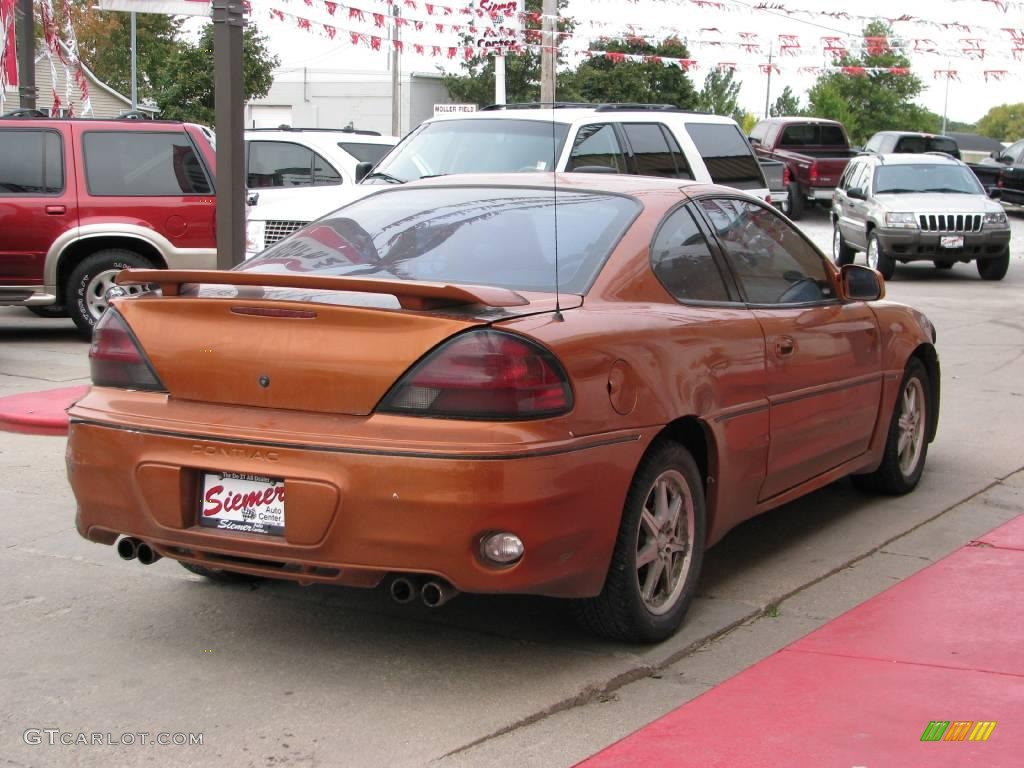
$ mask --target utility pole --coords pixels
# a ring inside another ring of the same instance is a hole
[[[242,0],[212,0],[212,18],[214,31],[215,121],[217,156],[216,232],[218,269],[228,269],[244,262],[245,230],[244,92],[242,68],[243,52],[244,7]]]
[[[556,98],[556,79],[557,57],[556,49],[558,45],[557,30],[557,17],[558,11],[557,0],[543,0],[542,9],[543,16],[542,23],[541,82],[541,90],[540,99],[542,103],[553,103]]]
[[[494,56],[495,88],[495,104],[502,105],[506,103],[506,67],[505,69],[506,60],[504,54],[498,54]]]
[[[137,92],[137,21],[135,12],[130,12],[130,37],[131,59],[131,108],[133,111],[137,110],[138,103]]]
[[[401,75],[400,71],[401,59],[399,50],[401,39],[401,30],[397,20],[393,25],[393,39],[391,57],[392,81],[392,136],[402,136],[401,126],[402,118],[401,99]],[[393,2],[392,7],[392,14],[396,20],[400,17],[401,11],[398,2]]]
[[[948,59],[947,62],[945,93],[942,126],[942,135],[946,135],[947,125],[948,102],[950,74],[950,62]]]
[[[16,40],[20,107],[24,109],[35,109],[37,92],[35,85],[35,36],[32,0],[18,0],[16,19]]]
[[[765,119],[769,117],[770,107],[769,108],[770,100],[772,72],[773,54],[773,41],[770,41],[769,45],[769,49],[767,73],[767,81],[765,105],[764,115]]]

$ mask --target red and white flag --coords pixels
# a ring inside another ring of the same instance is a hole
[[[16,0],[0,0],[0,91],[8,87],[16,87],[18,83],[15,26],[15,10]]]

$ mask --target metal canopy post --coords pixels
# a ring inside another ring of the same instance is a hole
[[[37,90],[35,84],[35,35],[32,0],[18,0],[16,18],[16,29],[17,55],[20,108],[25,109],[36,109]]]
[[[245,193],[244,120],[243,46],[244,7],[241,0],[212,0],[212,19],[214,28],[215,112],[217,156],[216,232],[218,269],[228,269],[244,261],[245,231]]]

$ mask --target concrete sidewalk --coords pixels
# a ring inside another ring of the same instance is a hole
[[[776,766],[980,766],[995,768],[1021,765],[1024,737],[1024,521],[1023,514],[850,611],[702,695],[579,764],[580,768],[619,766],[727,767]]]

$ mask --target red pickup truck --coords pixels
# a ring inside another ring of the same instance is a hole
[[[850,149],[847,133],[841,123],[825,119],[794,117],[767,118],[756,124],[748,138],[758,157],[782,161],[785,165],[784,178],[788,195],[783,207],[791,219],[800,219],[807,203],[819,201],[830,206],[834,190],[849,160],[859,153]]]
[[[201,126],[168,121],[14,118],[0,118],[0,305],[20,305],[47,317],[70,316],[86,339],[106,306],[106,292],[117,272],[126,267],[212,268],[216,267],[215,235],[214,150]]]

